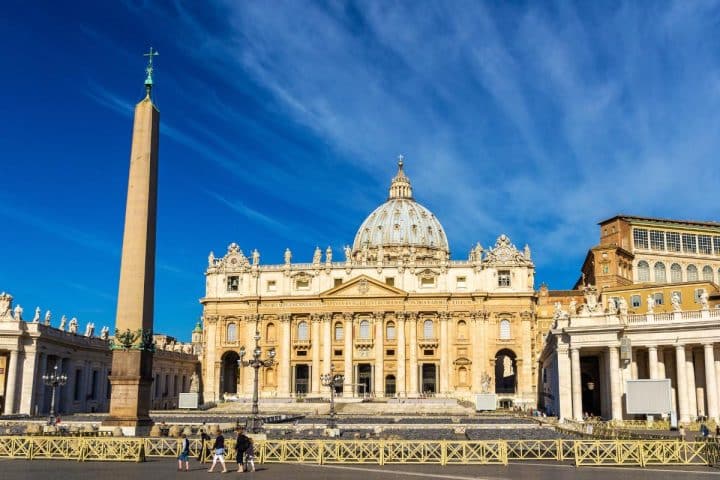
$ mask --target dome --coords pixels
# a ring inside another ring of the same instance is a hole
[[[415,252],[418,257],[438,257],[441,252],[443,257],[450,253],[448,243],[443,227],[433,213],[413,199],[410,181],[403,171],[403,160],[401,156],[398,163],[398,172],[391,184],[389,199],[373,211],[364,221],[357,232],[353,245],[353,256],[366,249],[371,252],[376,252],[382,246],[382,256],[391,258],[406,254],[409,247],[415,247]]]

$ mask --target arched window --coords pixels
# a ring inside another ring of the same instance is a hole
[[[509,320],[500,320],[499,329],[499,338],[502,339],[510,339],[511,337],[511,325]]]
[[[309,340],[309,335],[308,326],[307,322],[303,321],[302,321],[298,323],[297,331],[298,339],[299,340]]]
[[[266,328],[266,336],[267,342],[275,342],[276,340],[276,336],[275,325],[272,323],[268,323],[268,324]]]
[[[650,274],[649,265],[645,260],[638,262],[637,269],[638,282],[646,282],[650,281]]]
[[[433,332],[434,333],[433,321],[431,320],[425,320],[423,326],[423,338],[426,339],[430,339],[434,338]]]
[[[682,282],[682,269],[680,265],[674,262],[671,266],[671,282],[673,283],[677,283]]]
[[[367,339],[371,338],[370,333],[370,322],[367,320],[362,320],[359,325],[359,338],[363,339]]]
[[[687,281],[689,282],[698,280],[698,271],[696,266],[691,264],[687,268]]]
[[[231,323],[227,325],[226,340],[228,342],[236,342],[237,340],[237,325],[234,323]]]
[[[396,338],[396,327],[394,322],[391,321],[386,324],[386,339],[389,340],[395,340]]]
[[[334,328],[334,339],[337,341],[342,341],[344,337],[344,333],[343,326],[341,322],[336,322]]]
[[[275,386],[275,373],[274,368],[270,367],[266,369],[265,370],[265,384],[268,386]]]
[[[667,281],[666,274],[666,268],[663,262],[656,262],[654,266],[654,275],[656,283],[664,283]]]
[[[703,280],[712,282],[714,280],[713,275],[713,271],[711,267],[707,265],[703,267],[702,274],[702,278]]]
[[[467,324],[464,320],[460,320],[457,324],[457,338],[460,340],[466,340],[467,338]]]

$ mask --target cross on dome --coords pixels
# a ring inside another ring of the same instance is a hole
[[[405,174],[403,170],[404,162],[404,155],[398,155],[398,171],[396,175],[393,179],[390,187],[389,196],[390,199],[395,198],[404,198],[411,199],[413,198],[412,191],[412,187],[409,179]]]

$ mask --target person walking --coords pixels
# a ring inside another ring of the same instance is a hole
[[[245,435],[244,431],[241,427],[238,431],[238,433],[235,445],[236,453],[236,459],[238,467],[238,472],[245,472],[244,463],[244,457],[247,450],[250,445],[250,439]]]
[[[216,464],[219,462],[223,467],[222,473],[226,473],[227,471],[224,458],[225,452],[224,437],[220,431],[215,439],[213,447],[214,456],[213,457],[213,462],[208,472],[213,472]]]
[[[197,459],[201,462],[204,462],[204,460],[207,456],[207,443],[211,438],[204,429],[200,430],[201,443],[201,447],[200,452]]]
[[[249,443],[246,452],[245,450],[245,455],[246,461],[249,471],[255,472],[254,459],[254,442],[252,438],[248,438]]]
[[[178,457],[178,471],[182,471],[182,463],[185,462],[185,471],[189,471],[189,463],[190,443],[188,439],[186,433],[181,435],[182,440],[181,447],[181,451]]]

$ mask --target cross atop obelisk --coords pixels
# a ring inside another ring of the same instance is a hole
[[[145,53],[144,56],[148,57],[148,63],[146,67],[146,73],[147,75],[145,81],[146,92],[147,96],[150,96],[151,90],[153,85],[153,81],[152,76],[154,70],[153,65],[153,57],[159,55],[159,51],[153,51],[152,45],[147,53]]]
[[[112,357],[110,414],[102,424],[109,426],[121,426],[126,434],[142,434],[153,423],[148,413],[151,405],[152,368],[154,348],[153,337],[157,187],[158,175],[159,114],[149,95],[152,86],[153,58],[158,54],[151,49],[148,55],[147,77],[145,81],[147,95],[135,107],[125,219],[123,238],[115,331],[111,346],[113,353]]]

